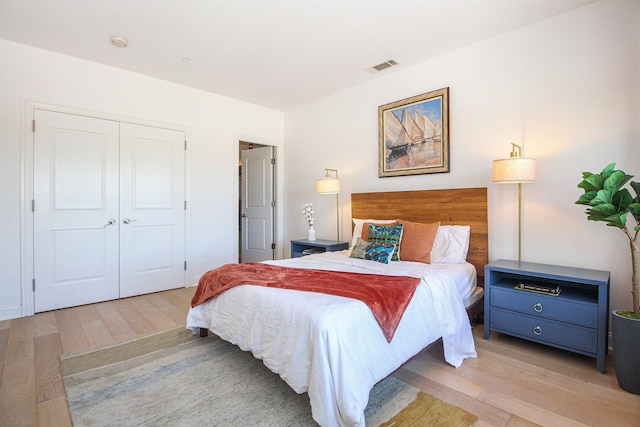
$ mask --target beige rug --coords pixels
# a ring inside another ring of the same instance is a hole
[[[61,364],[67,399],[74,426],[316,426],[306,394],[297,394],[283,381],[250,354],[212,335],[200,339],[181,327],[94,349],[61,356]],[[476,418],[461,409],[443,402],[389,376],[373,388],[365,414],[368,426],[377,426],[389,421],[385,426],[469,426]],[[451,414],[461,414],[469,417],[455,418]]]

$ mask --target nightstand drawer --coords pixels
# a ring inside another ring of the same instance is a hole
[[[503,332],[542,343],[547,344],[566,349],[572,349],[591,354],[596,354],[598,339],[596,330],[575,326],[498,309],[493,309],[491,315],[491,328]]]
[[[527,314],[532,316],[556,320],[590,328],[597,328],[598,317],[597,304],[592,304],[569,300],[563,297],[562,293],[557,296],[552,296],[519,290],[500,287],[491,287],[491,306],[498,307]]]

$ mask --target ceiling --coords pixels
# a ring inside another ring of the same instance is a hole
[[[596,0],[154,0],[0,0],[0,38],[96,62],[196,88],[284,111],[446,53],[591,3]],[[117,48],[109,43],[112,35],[126,36],[130,45],[126,48]],[[375,73],[370,68],[389,59],[397,61],[400,65]]]

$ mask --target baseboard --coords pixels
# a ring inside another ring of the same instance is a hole
[[[0,321],[22,317],[22,307],[20,306],[16,306],[12,307],[0,308]]]

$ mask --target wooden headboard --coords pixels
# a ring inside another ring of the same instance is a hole
[[[385,192],[363,193],[352,193],[351,198],[351,206],[352,218],[371,219],[401,219],[414,222],[431,223],[439,221],[443,225],[470,225],[470,240],[467,261],[475,266],[478,274],[478,285],[483,286],[484,272],[484,265],[488,263],[488,233],[487,188],[477,188]]]

